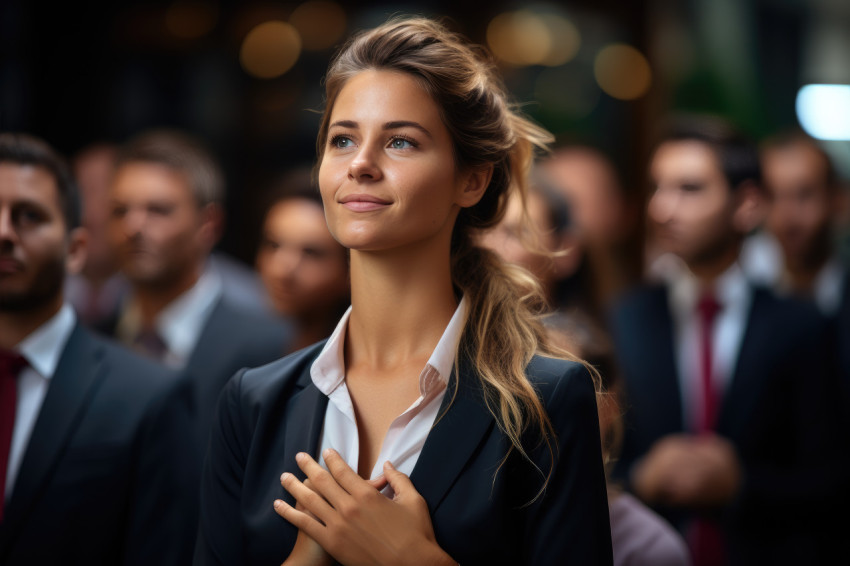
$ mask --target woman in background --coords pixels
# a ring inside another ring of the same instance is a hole
[[[510,186],[523,193],[534,150],[550,141],[550,135],[513,111],[495,68],[483,53],[437,23],[424,19],[395,20],[354,37],[333,61],[326,78],[327,105],[318,134],[319,183],[330,233],[350,251],[352,305],[329,339],[265,367],[237,373],[223,392],[202,481],[202,510],[195,564],[329,564],[334,560],[344,564],[611,564],[611,545],[594,382],[585,364],[560,359],[549,346],[539,317],[546,304],[533,277],[474,244],[474,232],[495,225],[503,214]]]
[[[295,335],[291,351],[301,349],[329,336],[350,303],[347,251],[330,234],[325,220],[322,201],[317,187],[313,184],[309,166],[305,169],[294,169],[286,174],[272,192],[266,203],[260,243],[256,259],[256,267],[275,311],[295,324]]]

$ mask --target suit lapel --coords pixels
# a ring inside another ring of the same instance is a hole
[[[86,409],[89,400],[94,393],[98,384],[105,374],[103,366],[103,354],[87,333],[78,324],[72,332],[65,346],[39,413],[20,468],[11,498],[8,503],[4,522],[11,526],[20,524],[28,509],[43,491]]]
[[[415,487],[427,502],[432,516],[463,469],[488,431],[495,425],[495,420],[486,407],[483,397],[483,393],[477,383],[478,377],[467,367],[463,365],[459,372],[453,372],[440,410],[438,419],[428,436],[410,478]],[[454,399],[450,399],[456,382],[457,392]]]
[[[758,381],[765,374],[766,358],[771,350],[770,338],[773,334],[768,297],[762,289],[754,288],[752,292],[752,303],[731,381],[723,397],[718,417],[717,430],[730,438],[736,438],[745,425],[746,421],[751,415],[759,395],[764,392]]]

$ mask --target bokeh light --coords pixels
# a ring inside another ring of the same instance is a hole
[[[240,61],[243,68],[246,72],[258,78],[268,79],[280,76],[287,72],[297,61],[301,51],[301,39],[297,30],[290,24],[280,21],[268,21],[258,25],[248,33],[242,44],[240,52]]]
[[[532,12],[524,10],[509,12],[498,15],[489,23],[486,36],[488,45],[495,56],[507,64],[518,66],[541,64],[549,54],[552,45],[551,34],[543,18]]]
[[[298,31],[301,37],[303,49],[319,51],[331,48],[342,39],[346,31],[347,21],[345,10],[339,3],[328,0],[311,0],[298,6],[291,14],[289,21]]]
[[[797,94],[796,103],[796,110],[799,122],[803,128],[809,135],[822,140],[850,140],[850,85],[824,84],[810,84],[802,87]]]
[[[562,65],[572,60],[577,54],[581,44],[581,36],[579,30],[570,20],[563,16],[556,14],[549,14],[543,19],[544,23],[548,29],[550,40],[550,47],[548,53],[541,61],[542,65],[553,66],[553,67]]]
[[[636,48],[623,44],[613,44],[604,48],[597,54],[594,64],[594,72],[597,82],[604,92],[615,98],[623,100],[633,100],[641,97],[648,91],[651,84],[652,78],[650,66],[646,58]]]

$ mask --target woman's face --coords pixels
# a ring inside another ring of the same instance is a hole
[[[346,252],[329,234],[321,205],[316,202],[299,198],[292,198],[277,203],[267,213],[263,228],[263,236],[256,260],[258,271],[275,308],[280,314],[305,319],[336,315],[341,305],[348,297],[348,270]]]
[[[438,105],[409,75],[397,72],[368,70],[359,73],[350,79],[340,91],[331,112],[326,145],[319,173],[319,182],[329,229],[335,238],[346,247],[363,251],[396,250],[434,242],[448,243],[455,220],[461,207],[470,206],[479,199],[484,188],[477,188],[476,175],[457,172],[454,161],[452,139],[441,119]]]

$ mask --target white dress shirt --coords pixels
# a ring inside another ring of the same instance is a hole
[[[156,318],[155,329],[167,347],[167,352],[162,361],[174,368],[182,368],[187,362],[212,311],[223,293],[221,281],[215,273],[207,271],[199,279],[196,284],[170,303]],[[141,328],[142,322],[138,307],[132,299],[118,322],[117,336],[123,343],[131,345]]]
[[[466,318],[467,304],[464,297],[460,302],[431,356],[419,376],[420,397],[406,410],[392,422],[383,441],[380,453],[369,478],[374,479],[383,474],[383,462],[390,461],[396,469],[408,475],[412,472],[427,437],[435,421],[444,396]],[[351,311],[349,307],[311,368],[311,377],[317,388],[329,398],[321,438],[321,453],[328,448],[335,449],[352,469],[357,470],[359,459],[359,439],[357,425],[352,403],[345,379],[344,352],[344,340]],[[383,493],[390,495],[392,490],[387,486]],[[324,460],[320,456],[320,462],[324,467]]]
[[[683,410],[683,430],[695,430],[702,417],[701,412],[704,407],[700,359],[700,322],[697,310],[697,305],[702,292],[699,281],[689,271],[680,274],[670,285],[669,304],[673,319],[676,362]],[[731,382],[749,316],[752,299],[752,289],[741,267],[736,262],[715,281],[714,295],[721,307],[715,318],[712,336],[713,353],[712,358],[713,381],[720,391],[727,390]]]
[[[35,424],[52,378],[67,341],[76,324],[76,316],[72,307],[66,302],[54,316],[19,343],[14,349],[26,359],[29,365],[22,369],[17,379],[17,397],[14,429],[7,469],[5,492],[7,501],[11,494]]]

